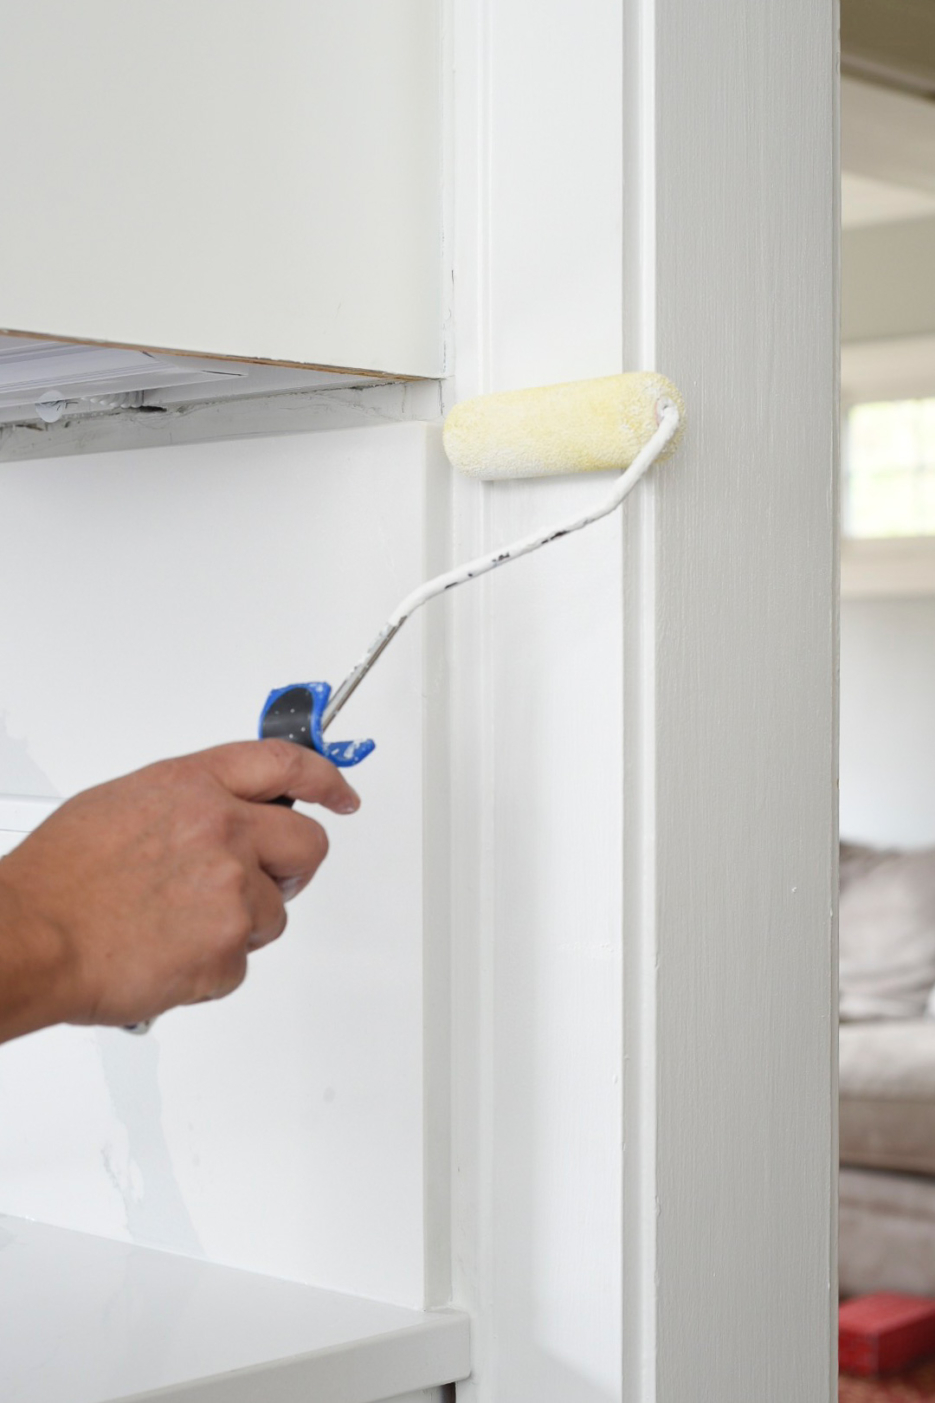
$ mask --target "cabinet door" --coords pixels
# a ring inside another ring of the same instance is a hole
[[[415,375],[435,375],[440,369],[439,69],[436,0],[208,0],[129,4],[126,0],[32,0],[0,10],[4,79],[0,89],[0,127],[5,132],[4,209],[0,229],[0,327],[17,331],[221,355]]]

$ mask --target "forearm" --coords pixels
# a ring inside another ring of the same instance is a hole
[[[68,1019],[70,1012],[67,993],[69,985],[69,954],[64,936],[49,923],[36,916],[21,890],[10,857],[0,860],[0,1043]]]

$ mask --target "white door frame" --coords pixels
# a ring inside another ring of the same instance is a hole
[[[452,1225],[454,1298],[475,1314],[475,1378],[458,1393],[472,1403],[669,1403],[705,1396],[735,1403],[822,1403],[833,1396],[835,1129],[836,651],[837,7],[804,0],[770,6],[749,0],[459,0],[448,8],[454,83],[450,229],[454,250],[453,346],[456,395],[656,366],[680,384],[689,410],[680,452],[634,495],[625,521],[589,532],[452,600],[450,822],[452,951]],[[473,552],[548,518],[603,484],[453,484],[454,553]]]

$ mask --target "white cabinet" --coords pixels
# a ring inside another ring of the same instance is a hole
[[[449,994],[437,951],[446,936],[427,878],[437,840],[424,818],[432,705],[442,661],[424,645],[439,615],[413,620],[342,715],[340,734],[374,734],[378,748],[352,777],[365,802],[353,820],[326,819],[332,851],[312,887],[293,904],[286,936],[252,963],[246,986],[228,1001],[170,1012],[142,1039],[115,1029],[57,1027],[0,1046],[0,1239],[0,1397],[27,1403],[109,1403],[166,1390],[207,1403],[288,1403],[315,1396],[333,1403],[443,1403],[438,1390],[469,1371],[467,1321],[463,1314],[425,1309],[448,1303],[446,1167],[437,1150]],[[252,734],[269,688],[311,678],[338,681],[397,600],[437,563],[435,496],[449,485],[433,426],[409,423],[5,464],[0,482],[0,854],[46,814],[59,797],[157,757]]]
[[[341,1403],[444,1403],[451,1395],[445,1385],[469,1372],[469,1328],[466,1316],[453,1310],[422,1312],[340,1294],[0,1215],[0,1395],[14,1403],[125,1403],[158,1397],[177,1403],[303,1403],[310,1399]]]
[[[56,1028],[0,1047],[0,1212],[196,1256],[224,1264],[416,1308],[446,1297],[426,1276],[426,1068],[440,1062],[425,1026],[428,1008],[448,995],[426,983],[423,878],[423,619],[410,623],[340,718],[337,735],[374,735],[378,748],[352,776],[364,803],[354,820],[326,819],[332,850],[317,880],[292,906],[288,934],[255,961],[245,987],[228,1001],[168,1013],[145,1039],[110,1030]],[[433,431],[414,424],[7,464],[0,480],[0,709],[0,827],[27,827],[47,796],[61,796],[166,755],[251,736],[269,688],[303,680],[339,680],[392,607],[423,575]]]
[[[160,0],[156,3],[122,0],[29,0],[0,10],[0,128],[5,133],[3,218],[0,222],[0,327],[12,331],[206,354],[418,376],[438,375],[442,365],[438,8],[435,0]]]

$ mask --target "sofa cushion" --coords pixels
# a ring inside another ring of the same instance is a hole
[[[843,1164],[935,1175],[935,1022],[927,1020],[898,1020],[890,1022],[844,1023],[840,1029],[840,1159]]]
[[[928,997],[935,984],[935,849],[900,854],[843,844],[841,854],[840,939],[840,1010],[842,1019],[917,1018],[925,1014]]]
[[[862,1294],[883,1290],[935,1296],[935,1179],[857,1169],[842,1168],[840,1176],[839,1239],[839,1284],[842,1294]]]

